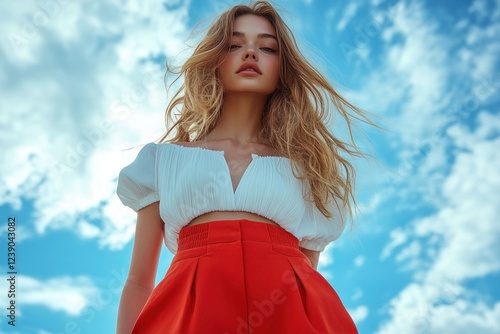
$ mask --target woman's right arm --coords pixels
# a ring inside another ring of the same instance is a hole
[[[136,229],[130,268],[122,293],[118,312],[117,327],[117,334],[130,334],[137,318],[154,288],[157,269],[163,238],[163,222],[159,214],[159,202],[156,202],[138,211]]]

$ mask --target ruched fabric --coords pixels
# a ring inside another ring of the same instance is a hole
[[[317,334],[340,333],[344,334],[357,333],[355,325],[332,286],[320,273],[313,269],[309,260],[298,248],[298,239],[280,226],[248,220],[220,220],[181,228],[178,249],[164,278],[153,291],[137,320],[133,329],[133,334],[154,333],[188,333],[255,334],[286,333]]]
[[[344,230],[344,209],[339,209],[333,200],[328,206],[334,217],[326,217],[319,211],[314,202],[306,200],[304,196],[308,192],[309,182],[297,179],[293,173],[291,161],[284,157],[251,155],[251,162],[245,167],[227,157],[225,152],[197,147],[187,147],[170,143],[149,143],[142,148],[133,162],[122,169],[119,175],[117,187],[117,195],[123,203],[136,211],[159,200],[160,216],[165,223],[164,234],[164,242],[173,255],[177,252],[179,231],[191,221],[204,213],[215,211],[240,211],[254,213],[275,222],[298,239],[300,247],[316,251],[323,251],[327,245],[338,238]],[[245,169],[237,186],[232,184],[230,170]]]

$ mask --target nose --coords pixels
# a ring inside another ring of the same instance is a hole
[[[246,49],[242,56],[243,56],[243,60],[247,61],[252,60],[252,61],[256,61],[258,60],[258,56],[256,51],[255,51],[254,47],[250,46],[246,48]]]

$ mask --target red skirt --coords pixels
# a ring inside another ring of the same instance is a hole
[[[298,239],[282,228],[276,225],[246,220],[222,220],[184,227],[180,230],[178,250],[163,280],[156,286],[135,323],[132,333],[208,333],[233,334],[316,333],[320,334],[335,333],[358,333],[355,325],[335,291],[325,278],[311,266],[309,259],[298,249]]]

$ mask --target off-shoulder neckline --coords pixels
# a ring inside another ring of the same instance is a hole
[[[173,143],[169,142],[163,142],[158,144],[159,145],[167,144],[168,145],[177,147],[183,149],[192,149],[197,150],[214,153],[221,154],[225,157],[225,151],[221,150],[210,149],[202,147],[196,146],[186,146]],[[273,155],[267,156],[260,155],[253,153],[251,153],[251,157],[254,158],[270,158],[290,160],[289,158],[281,156],[271,156]]]

